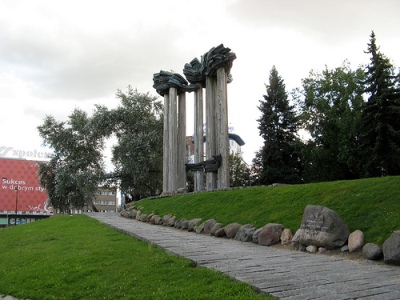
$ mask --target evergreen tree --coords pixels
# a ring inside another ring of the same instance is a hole
[[[400,91],[398,81],[398,76],[395,75],[393,66],[388,58],[379,51],[379,47],[376,44],[376,38],[374,32],[372,32],[366,53],[371,55],[370,62],[366,69],[366,80],[364,81],[365,91],[368,96],[368,100],[365,104],[362,116],[362,121],[360,131],[362,162],[361,167],[363,172],[363,176],[368,177],[400,174]]]
[[[278,182],[283,183],[299,183],[301,180],[301,165],[298,145],[299,141],[296,135],[297,129],[297,119],[295,114],[294,107],[290,105],[283,80],[279,75],[274,65],[270,72],[269,81],[269,85],[266,85],[267,94],[263,96],[264,100],[260,100],[260,106],[258,107],[262,114],[258,120],[259,124],[258,128],[260,133],[264,140],[264,145],[261,151],[261,155],[262,169],[260,179],[260,184],[270,184]]]

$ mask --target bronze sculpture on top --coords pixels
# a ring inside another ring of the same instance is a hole
[[[229,152],[228,129],[227,84],[231,82],[230,71],[236,55],[221,44],[212,48],[202,56],[200,61],[196,58],[184,66],[183,72],[190,84],[179,74],[163,71],[153,75],[154,87],[158,93],[164,97],[164,132],[163,151],[164,155],[163,174],[163,193],[174,192],[186,186],[185,166],[184,162],[185,158],[186,107],[185,92],[195,92],[194,141],[195,146],[194,165],[198,166],[207,165],[218,156],[218,166],[207,170],[205,186],[206,190],[224,189],[229,187]],[[203,87],[206,87],[206,162],[204,162],[203,133]],[[203,175],[199,172],[195,173],[195,191],[204,190]],[[197,169],[187,165],[186,169]],[[175,99],[179,96],[178,103]]]

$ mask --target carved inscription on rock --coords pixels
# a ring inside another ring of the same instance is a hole
[[[301,226],[299,230],[300,243],[306,245],[314,245],[320,247],[324,247],[328,249],[332,249],[340,247],[345,243],[349,235],[349,231],[348,227],[339,216],[337,213],[327,207],[308,205],[305,209],[302,220]]]

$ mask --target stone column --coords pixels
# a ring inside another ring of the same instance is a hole
[[[177,89],[172,86],[169,90],[169,124],[168,129],[169,129],[168,133],[169,137],[169,151],[168,156],[169,166],[168,175],[169,173],[168,184],[168,191],[177,191],[177,172],[178,174],[177,165],[177,153],[178,149],[177,144]]]
[[[194,95],[194,155],[194,163],[198,163],[204,161],[204,139],[203,134],[204,136],[203,128],[204,124],[203,117],[203,89],[199,88]],[[200,191],[204,190],[204,176],[203,172],[196,171],[194,174],[194,191]]]
[[[169,120],[169,96],[168,94],[164,94],[164,113],[163,134],[163,192],[167,192],[169,189],[169,180],[168,182],[169,177],[168,173],[169,161],[169,136],[168,132]]]
[[[207,76],[206,79],[206,159],[212,159],[212,156],[217,154],[216,151],[216,137],[215,132],[216,110],[215,95],[216,83],[214,78]],[[210,172],[206,174],[206,190],[209,191],[215,190],[217,187],[217,173]]]
[[[215,99],[217,107],[216,111],[217,119],[216,129],[217,143],[217,152],[222,155],[222,160],[221,165],[218,171],[218,189],[224,189],[229,188],[230,184],[229,171],[229,152],[228,119],[227,89],[227,75],[225,69],[221,67],[217,70],[216,91],[216,99]]]
[[[177,156],[177,188],[186,188],[186,176],[185,163],[187,162],[186,143],[186,92],[181,92],[178,97],[178,134],[177,139],[178,137],[177,143],[178,147]]]

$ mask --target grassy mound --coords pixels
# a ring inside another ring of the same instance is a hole
[[[396,230],[400,230],[400,176],[392,177],[373,178],[357,180],[316,183],[312,184],[266,187],[255,187],[225,191],[206,192],[154,199],[144,199],[135,204],[136,208],[142,205],[144,213],[156,213],[160,215],[171,214],[188,219],[200,217],[204,220],[212,218],[225,225],[235,221],[241,224],[251,224],[256,227],[261,227],[268,223],[280,223],[295,232],[300,226],[304,208],[308,205],[323,205],[337,212],[348,226],[351,232],[358,229],[364,232],[366,241],[381,244]]]

